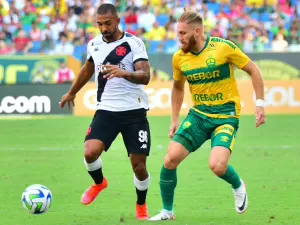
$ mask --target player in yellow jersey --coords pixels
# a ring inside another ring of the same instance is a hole
[[[227,182],[232,186],[235,203],[235,209],[238,213],[242,213],[248,208],[248,201],[245,184],[239,177],[237,173],[228,163],[234,144],[234,139],[238,128],[240,112],[240,99],[234,74],[234,66],[247,72],[251,77],[256,96],[256,128],[265,122],[264,103],[264,87],[262,78],[259,69],[235,44],[230,41],[215,37],[210,37],[203,34],[203,22],[201,17],[198,13],[190,11],[185,11],[178,20],[178,24],[177,31],[179,40],[182,45],[180,50],[174,54],[173,59],[174,82],[172,92],[172,121],[169,132],[169,137],[173,139],[168,148],[168,152],[164,160],[164,164],[161,170],[160,179],[160,186],[163,205],[163,210],[157,215],[149,219],[153,221],[168,220],[174,219],[173,203],[174,199],[174,192],[177,182],[176,168],[189,154],[197,150],[206,140],[211,139],[211,152],[209,162],[209,166],[213,173]],[[184,84],[187,80],[189,84],[191,95],[194,105],[190,110],[187,116],[180,126],[178,122],[179,118],[179,113],[183,102],[184,92]]]

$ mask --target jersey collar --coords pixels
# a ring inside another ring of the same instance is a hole
[[[106,43],[112,43],[119,40],[123,39],[125,35],[125,32],[123,32],[121,37],[118,39],[113,41],[107,42],[103,37],[102,35],[102,40]]]
[[[210,36],[207,36],[207,38],[204,46],[200,52],[196,53],[191,51],[190,53],[196,56],[197,56],[204,51],[204,50],[207,46],[209,42],[210,38]]]

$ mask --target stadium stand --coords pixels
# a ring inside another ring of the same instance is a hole
[[[66,54],[71,55],[80,60],[86,49],[87,42],[99,33],[94,20],[95,10],[99,4],[108,2],[116,5],[121,17],[120,28],[141,38],[145,41],[150,54],[165,53],[174,53],[178,47],[175,30],[176,26],[176,20],[183,11],[185,4],[201,13],[204,19],[205,31],[208,35],[222,37],[233,41],[246,52],[287,51],[300,51],[300,0],[189,0],[175,0],[171,1],[159,0],[114,0],[110,1],[96,0],[16,0],[0,0],[0,55],[15,54]]]

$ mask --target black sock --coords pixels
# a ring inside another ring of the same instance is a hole
[[[94,171],[88,171],[88,172],[93,179],[96,185],[97,184],[101,184],[103,182],[103,178],[102,167]]]
[[[145,204],[146,200],[147,193],[148,189],[141,191],[136,188],[137,199],[137,203],[138,205],[142,205]]]

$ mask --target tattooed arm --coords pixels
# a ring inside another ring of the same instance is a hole
[[[132,72],[126,71],[120,68],[116,65],[106,65],[104,66],[105,68],[103,72],[105,74],[103,77],[108,79],[109,80],[113,78],[123,78],[135,84],[141,84],[146,85],[149,83],[150,79],[150,65],[148,61],[149,60],[142,60],[135,63],[135,71]]]
[[[103,72],[104,76],[103,77],[109,80],[109,79],[118,78],[123,78],[135,84],[141,84],[146,85],[149,83],[150,79],[150,66],[147,53],[146,48],[144,44],[141,39],[140,39],[136,37],[130,40],[132,40],[131,46],[132,44],[132,48],[134,67],[134,71],[132,72],[126,71],[120,68],[116,65],[106,65],[104,66],[105,68]]]
[[[139,61],[135,63],[135,71],[133,72],[127,72],[126,75],[126,79],[131,82],[137,84],[142,84],[146,85],[149,83],[150,79],[150,65],[148,61]]]

